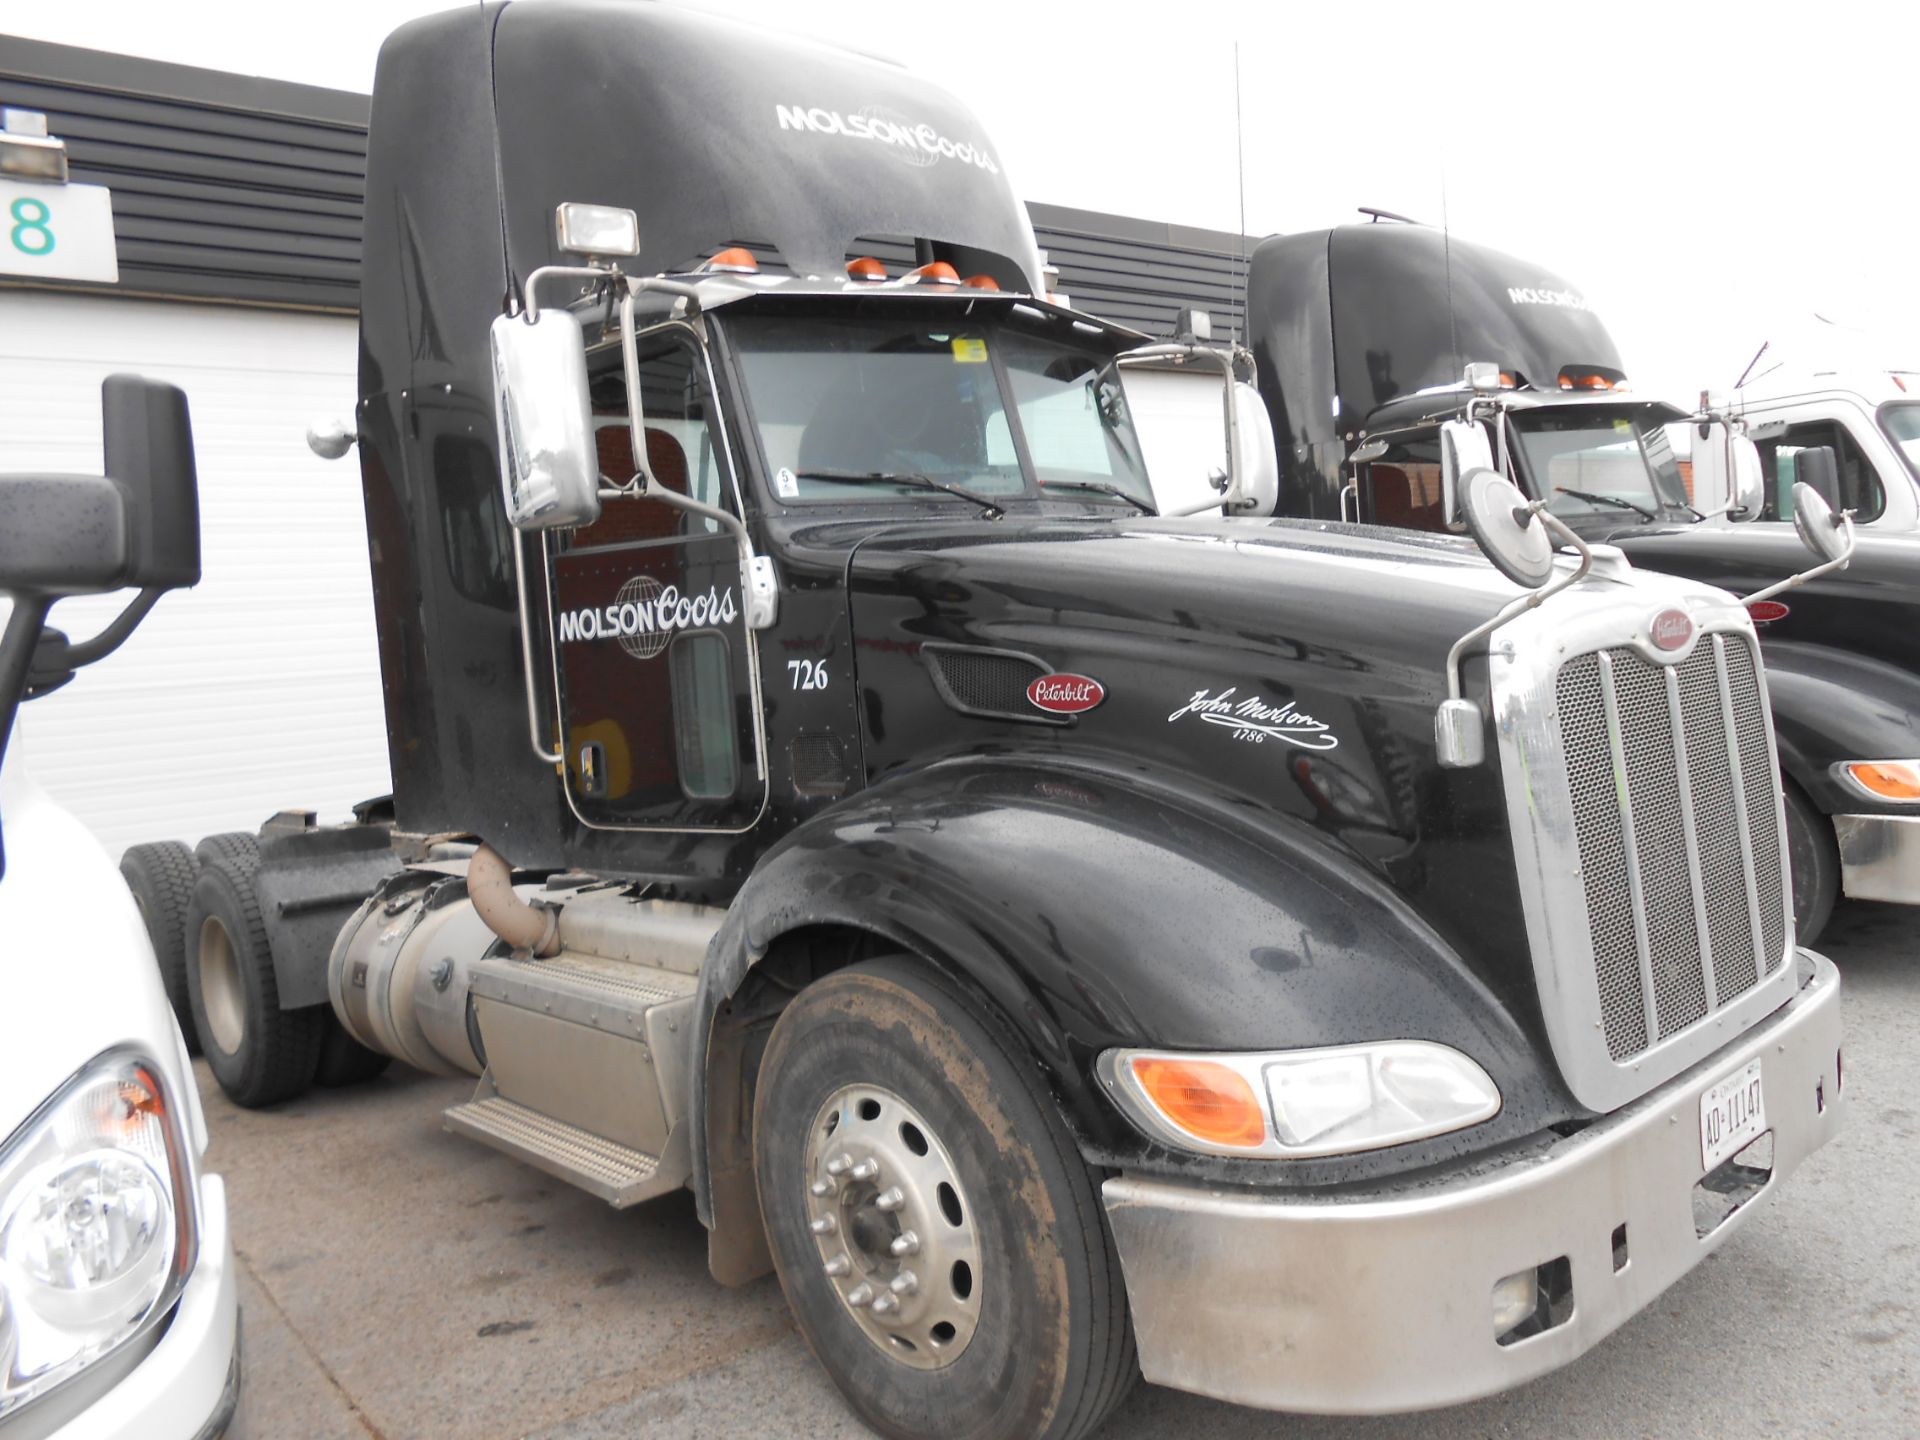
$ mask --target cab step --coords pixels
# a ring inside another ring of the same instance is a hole
[[[492,1147],[601,1198],[619,1210],[679,1187],[680,1180],[661,1172],[658,1158],[546,1115],[498,1095],[490,1095],[448,1109],[443,1116],[446,1129]]]

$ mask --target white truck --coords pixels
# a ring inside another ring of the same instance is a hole
[[[0,645],[0,997],[0,1433],[8,1440],[201,1440],[224,1433],[236,1406],[240,1372],[235,1268],[222,1179],[202,1169],[208,1134],[185,1044],[162,986],[144,917],[100,844],[5,754],[19,701],[49,692],[115,650],[165,590],[196,583],[199,573],[196,488],[185,397],[173,387],[117,375],[104,383],[108,476],[0,474],[0,592],[10,604]],[[58,599],[129,587],[138,594],[101,635],[76,644],[44,623]]]

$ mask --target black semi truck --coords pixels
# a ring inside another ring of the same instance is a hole
[[[1612,338],[1579,289],[1538,266],[1413,223],[1363,223],[1269,238],[1254,249],[1248,276],[1248,331],[1280,449],[1280,514],[1442,533],[1466,528],[1456,481],[1463,443],[1589,542],[1616,548],[1638,567],[1685,575],[1750,598],[1765,660],[1782,771],[1799,940],[1816,940],[1839,896],[1920,904],[1920,631],[1920,541],[1862,531],[1851,559],[1772,599],[1775,585],[1807,562],[1790,526],[1741,524],[1764,514],[1757,455],[1729,419],[1634,394]],[[1666,427],[1695,421],[1699,509],[1690,497]],[[1849,503],[1838,485],[1815,482],[1833,510]],[[1801,470],[1831,475],[1815,453]]]
[[[1119,371],[1122,358],[1216,364],[1051,302],[1026,220],[975,120],[948,96],[882,63],[684,11],[555,2],[473,8],[407,25],[382,49],[372,110],[358,414],[316,446],[359,444],[395,791],[337,827],[292,810],[201,855],[182,956],[191,1016],[216,1078],[241,1104],[262,1105],[400,1060],[480,1080],[446,1125],[623,1206],[691,1187],[721,1282],[777,1271],[801,1332],[861,1418],[888,1436],[1063,1437],[1091,1432],[1139,1377],[1256,1406],[1326,1412],[1417,1410],[1499,1390],[1569,1362],[1653,1301],[1836,1131],[1843,1106],[1837,973],[1791,939],[1782,807],[1764,671],[1747,611],[1717,591],[1568,552],[1535,588],[1515,586],[1463,538],[1155,513]],[[1219,365],[1228,509],[1271,504],[1273,445],[1229,362]],[[1481,517],[1480,545],[1510,560],[1548,523],[1509,493]],[[1660,784],[1657,810],[1614,803],[1627,764]],[[1479,761],[1442,765],[1436,715]],[[1660,696],[1674,676],[1691,700],[1678,733]]]

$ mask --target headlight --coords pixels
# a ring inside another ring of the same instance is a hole
[[[115,1052],[97,1060],[60,1090],[9,1140],[0,1156],[0,1422],[117,1348],[147,1332],[174,1304],[196,1258],[197,1229],[183,1132],[154,1065],[136,1056]]]
[[[1371,1150],[1427,1138],[1479,1123],[1498,1113],[1501,1103],[1496,1085],[1476,1062],[1450,1047],[1425,1041],[1392,1041],[1308,1050],[1209,1055],[1131,1050],[1106,1051],[1097,1062],[1102,1079],[1128,1116],[1148,1134],[1178,1148],[1231,1156],[1307,1158]]]

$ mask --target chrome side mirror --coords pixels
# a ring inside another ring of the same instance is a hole
[[[583,333],[575,316],[562,309],[546,309],[531,320],[525,316],[498,316],[490,328],[503,497],[509,523],[519,530],[534,531],[593,523],[600,515],[598,454],[592,425]]]
[[[1472,421],[1444,421],[1440,428],[1440,445],[1443,518],[1448,529],[1456,533],[1467,531],[1468,523],[1464,511],[1463,478],[1472,471],[1495,468],[1491,444],[1483,428]]]
[[[354,429],[345,422],[336,417],[319,417],[310,422],[306,432],[306,442],[310,450],[319,458],[331,461],[343,457],[359,437]]]
[[[1256,386],[1237,380],[1233,386],[1232,401],[1239,451],[1234,462],[1234,488],[1239,498],[1237,504],[1229,503],[1227,514],[1270,517],[1278,505],[1280,476],[1276,442],[1270,417]]]
[[[1765,477],[1761,458],[1756,444],[1746,435],[1735,435],[1730,440],[1731,477],[1729,483],[1729,496],[1732,507],[1728,513],[1730,520],[1749,521],[1759,517],[1765,506]]]

